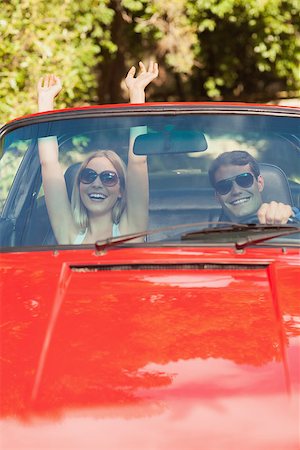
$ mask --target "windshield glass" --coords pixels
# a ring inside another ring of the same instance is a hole
[[[101,110],[88,114],[86,110],[67,115],[63,113],[32,117],[29,123],[4,134],[2,140],[0,207],[1,213],[1,245],[6,247],[92,244],[96,241],[154,229],[159,231],[146,237],[147,242],[178,240],[183,233],[193,231],[193,227],[166,230],[165,228],[194,223],[198,223],[194,230],[222,226],[223,222],[245,224],[249,223],[286,224],[300,217],[298,209],[300,205],[300,126],[298,116],[271,115],[233,111],[226,113],[204,113],[196,110],[190,113],[177,111],[151,114],[131,114],[127,110],[105,115]],[[292,235],[281,239],[293,241],[297,238]],[[146,241],[143,237],[131,242],[136,243]]]

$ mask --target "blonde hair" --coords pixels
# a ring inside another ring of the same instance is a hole
[[[71,205],[74,221],[81,229],[85,230],[88,226],[88,212],[81,199],[79,186],[80,182],[79,177],[81,172],[88,164],[93,159],[99,157],[104,157],[108,159],[114,167],[118,175],[120,186],[121,197],[117,199],[115,204],[112,209],[112,219],[115,224],[119,223],[122,214],[126,207],[126,166],[123,160],[119,157],[117,153],[112,150],[97,150],[83,161],[76,175],[73,187],[71,199]]]

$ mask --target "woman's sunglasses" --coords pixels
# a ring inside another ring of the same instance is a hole
[[[239,186],[243,188],[248,188],[252,186],[254,182],[254,176],[250,173],[243,173],[233,177],[218,181],[215,185],[215,189],[219,195],[224,195],[228,194],[231,190],[233,186],[233,182],[234,182]]]
[[[86,168],[84,168],[80,173],[79,177],[79,181],[85,184],[90,184],[94,182],[97,178],[99,176],[101,183],[105,186],[110,187],[115,186],[118,182],[118,176],[116,172],[107,170],[102,172],[98,174],[97,172],[92,169]]]

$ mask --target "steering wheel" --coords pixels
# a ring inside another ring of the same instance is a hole
[[[291,216],[288,220],[288,222],[286,223],[290,224],[294,224],[298,225],[300,224],[299,220],[295,217]]]
[[[259,220],[257,214],[253,213],[255,214],[252,214],[245,219],[245,220],[240,222],[240,223],[245,224],[259,224]]]

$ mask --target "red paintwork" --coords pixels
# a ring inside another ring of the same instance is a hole
[[[37,117],[57,113],[80,111],[91,110],[95,109],[99,110],[110,108],[116,109],[143,107],[147,108],[155,106],[164,106],[168,108],[173,106],[184,107],[194,106],[205,107],[219,107],[223,108],[230,107],[237,109],[240,107],[258,108],[257,113],[261,107],[266,110],[275,110],[279,111],[284,109],[299,110],[299,106],[293,106],[265,104],[240,102],[148,102],[144,104],[123,103],[117,104],[109,104],[93,105],[73,107],[56,110],[34,113],[15,118],[8,122],[8,124],[13,123],[21,119]]]
[[[299,449],[299,376],[300,262],[298,249],[262,248],[248,248],[240,254],[231,248],[182,247],[178,248],[114,248],[99,256],[92,249],[11,253],[1,254],[2,312],[1,334],[2,350],[1,448],[10,449],[181,449],[244,449]],[[223,263],[225,268],[193,269],[176,270],[171,268],[100,271],[72,271],[71,265],[166,264],[171,263]],[[256,268],[242,267],[254,263]]]

